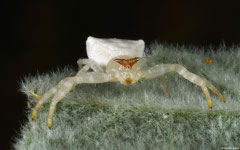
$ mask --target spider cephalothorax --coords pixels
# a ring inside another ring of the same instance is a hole
[[[119,76],[119,79],[123,78],[122,80],[125,82],[121,82],[121,81],[120,79],[120,83],[122,83],[125,85],[128,84],[132,84],[139,80],[139,76],[133,73],[136,71],[132,69],[134,68],[132,68],[135,63],[141,59],[138,57],[133,57],[135,58],[125,59],[114,59],[112,60],[120,64],[121,65],[117,71],[117,73],[118,73],[120,74],[116,76]]]
[[[51,88],[42,96],[37,95],[32,93],[33,96],[39,99],[39,100],[32,113],[32,119],[35,119],[37,115],[37,111],[42,107],[44,102],[53,97],[50,107],[48,117],[48,127],[51,128],[52,126],[52,119],[56,105],[60,101],[64,98],[67,93],[74,89],[77,84],[86,83],[96,83],[115,82],[119,82],[125,85],[129,84],[133,84],[138,81],[143,80],[154,79],[158,78],[162,85],[164,93],[169,97],[169,93],[164,79],[162,78],[165,74],[174,72],[193,83],[201,87],[204,94],[208,102],[208,107],[212,109],[212,103],[208,88],[218,95],[221,100],[225,102],[225,98],[221,94],[211,83],[204,78],[190,72],[186,68],[181,65],[177,64],[162,64],[156,65],[152,67],[141,67],[145,65],[148,58],[143,57],[144,46],[144,42],[141,40],[135,40],[105,39],[101,39],[89,37],[87,41],[87,52],[89,59],[79,59],[77,63],[79,64],[80,69],[76,75],[72,77],[68,77],[62,80],[55,86]],[[92,68],[92,72],[88,71]]]

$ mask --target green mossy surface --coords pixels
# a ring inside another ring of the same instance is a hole
[[[57,105],[56,112],[53,119],[53,128],[48,130],[47,123],[47,115],[50,102],[49,100],[38,113],[36,120],[32,123],[30,115],[33,108],[26,108],[29,121],[23,125],[21,133],[16,140],[15,149],[43,150],[80,149],[125,149],[129,150],[134,149],[138,150],[145,149],[220,149],[225,147],[240,148],[240,58],[240,48],[236,47],[227,49],[223,46],[216,51],[209,51],[205,53],[201,48],[191,48],[168,46],[156,43],[146,50],[148,57],[151,57],[151,65],[162,63],[175,63],[183,65],[190,71],[209,80],[223,94],[227,101],[225,104],[215,95],[211,92],[213,107],[211,111],[207,106],[207,102],[201,90],[201,88],[176,75],[167,75],[165,76],[171,97],[166,97],[163,92],[160,84],[157,80],[143,81],[130,86],[124,86],[118,83],[92,84],[85,84],[79,85],[70,93]],[[56,84],[65,77],[74,75],[77,71],[66,66],[65,68],[48,74],[32,76],[26,77],[22,83],[21,91],[27,95],[27,101],[32,107],[36,104],[36,100],[28,93],[29,88],[41,95],[48,89]],[[204,58],[208,58],[213,59],[213,63],[208,64],[203,61]]]

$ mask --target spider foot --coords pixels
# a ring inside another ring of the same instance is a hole
[[[36,120],[35,119],[37,116],[37,111],[35,109],[32,113],[32,120]]]
[[[226,100],[222,95],[218,97],[220,98],[225,104]]]
[[[29,92],[35,99],[40,100],[41,96],[37,94],[32,90],[29,90]]]
[[[48,128],[51,129],[52,127],[52,119],[48,119]]]
[[[212,108],[212,101],[210,100],[208,100],[208,106],[211,110]]]

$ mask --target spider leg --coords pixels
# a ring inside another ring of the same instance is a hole
[[[212,103],[209,91],[208,91],[207,87],[202,87],[204,86],[201,87],[204,94],[208,101],[208,107],[212,109]]]
[[[81,75],[79,74],[86,73],[90,68],[90,64],[87,64],[79,70],[76,75]]]
[[[112,75],[108,75],[103,73],[91,72],[87,72],[89,73],[86,73],[72,77],[65,78],[62,83],[63,86],[55,93],[55,96],[54,96],[50,105],[48,117],[48,127],[51,128],[52,128],[52,120],[55,110],[57,103],[61,101],[64,97],[76,84],[87,83],[102,83],[110,81],[110,80],[113,81]]]
[[[208,88],[214,92],[215,94],[219,96],[219,100],[220,98],[223,102],[227,101],[225,99],[219,91],[208,81],[204,78],[200,77],[195,74],[191,73],[192,72],[187,71],[187,69],[180,65],[176,65],[176,70],[179,75],[190,81],[195,84],[200,86],[201,87],[203,92],[205,96],[208,101],[208,107],[211,108],[212,108],[212,104],[210,95],[207,88]]]
[[[226,101],[224,97],[212,84],[207,80],[203,78],[203,79],[207,85],[207,87],[213,91],[217,96],[218,94],[218,96],[223,102],[227,102]]]
[[[159,81],[160,81],[164,92],[167,97],[169,97],[170,96],[167,86],[165,79],[161,76],[159,77]]]
[[[40,100],[41,98],[41,96],[37,94],[32,90],[29,90],[29,92],[35,99]]]
[[[221,100],[225,102],[225,99],[221,94],[210,82],[205,79],[198,76],[197,75],[190,72],[184,67],[182,65],[176,64],[159,64],[161,65],[157,65],[151,68],[146,70],[144,75],[143,75],[145,79],[153,79],[163,75],[167,73],[175,72],[177,73],[184,78],[197,85],[201,87],[205,96],[208,101],[208,104],[209,108],[212,108],[212,104],[210,95],[207,88],[208,88],[218,95]]]
[[[79,59],[77,62],[79,66],[79,68],[81,68],[79,72],[76,74],[79,75],[83,73],[85,73],[89,71],[89,69],[93,69],[94,72],[104,72],[102,67],[100,66],[94,61],[90,59]],[[85,65],[83,68],[82,65]]]
[[[51,128],[52,128],[52,117],[53,117],[56,106],[56,104],[64,98],[66,94],[70,92],[72,88],[74,88],[75,87],[74,78],[68,77],[63,80],[61,88],[59,88],[59,89],[55,94],[50,105],[48,117],[48,127]]]
[[[54,95],[58,88],[57,86],[56,86],[52,88],[45,93],[39,100],[37,104],[34,108],[32,114],[32,120],[34,120],[37,116],[37,111],[43,106],[44,102],[48,100],[48,99]]]

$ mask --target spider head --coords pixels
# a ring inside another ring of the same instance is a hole
[[[119,65],[120,63],[120,65],[116,73],[116,77],[120,82],[121,83],[125,85],[132,84],[133,84],[139,80],[140,78],[138,70],[139,72],[139,70],[135,68],[133,68],[134,64],[140,60],[140,58],[138,57],[133,57],[135,58],[123,59],[114,59],[114,61],[118,63]]]
[[[138,57],[133,57],[135,58],[125,59],[114,59],[114,61],[118,63],[124,67],[124,69],[132,69],[132,66],[138,61],[139,61],[140,58]]]

